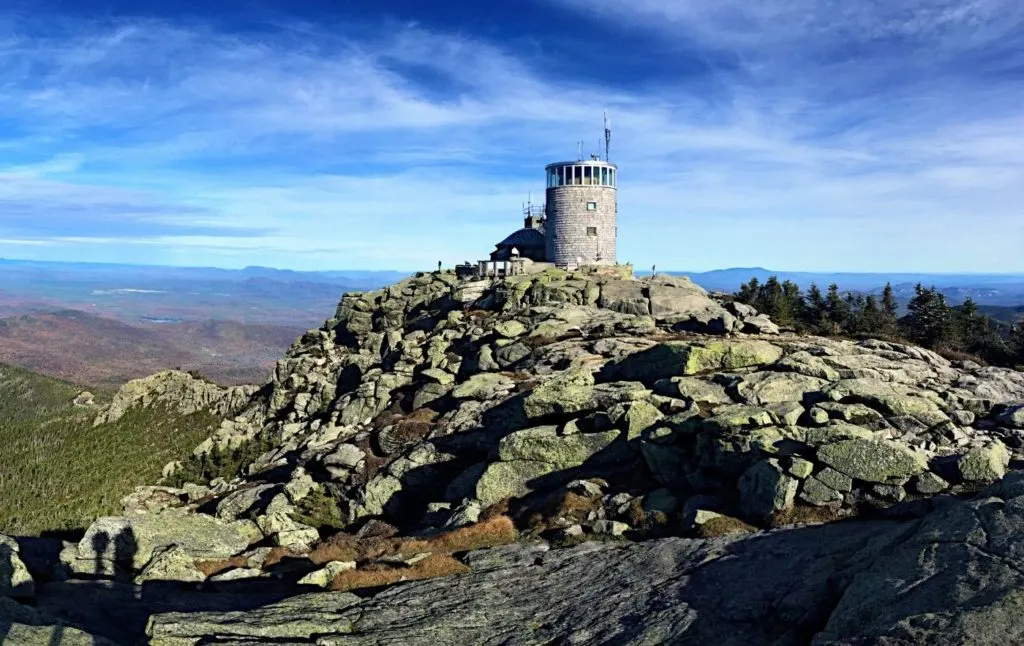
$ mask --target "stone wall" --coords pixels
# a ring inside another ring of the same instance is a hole
[[[548,260],[561,267],[574,267],[578,264],[613,264],[616,260],[617,218],[617,189],[605,186],[573,186],[548,187],[546,197],[548,213],[547,227],[547,250]],[[597,210],[587,210],[587,203],[596,202]],[[588,228],[596,228],[596,235],[588,235]]]

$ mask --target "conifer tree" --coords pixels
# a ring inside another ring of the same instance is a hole
[[[840,294],[838,285],[833,283],[829,286],[825,301],[825,318],[828,328],[827,332],[830,334],[838,334],[843,331],[844,327],[848,320],[850,314],[851,308],[847,301]]]
[[[898,314],[898,303],[895,297],[894,291],[890,283],[886,283],[882,293],[880,318],[879,319],[879,328],[878,332],[888,335],[895,335],[897,332]]]
[[[915,287],[915,295],[908,305],[909,314],[906,318],[906,325],[910,338],[916,342],[926,347],[933,348],[949,342],[952,338],[952,328],[951,311],[945,300],[945,296],[933,287],[925,289],[919,282]]]
[[[883,331],[883,314],[874,295],[868,295],[864,300],[863,308],[861,308],[860,323],[860,332],[871,335],[878,334]]]
[[[809,286],[803,309],[803,316],[802,320],[806,329],[815,332],[826,332],[826,304],[824,296],[816,284],[813,283]]]

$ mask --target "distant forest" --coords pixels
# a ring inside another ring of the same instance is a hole
[[[802,333],[857,338],[871,337],[916,344],[933,350],[951,360],[966,359],[983,364],[1024,368],[1024,320],[1001,321],[982,313],[971,298],[956,306],[950,306],[943,294],[933,287],[926,288],[919,282],[902,318],[891,285],[887,284],[880,297],[841,291],[837,284],[831,284],[824,293],[812,283],[806,292],[789,280],[781,282],[773,276],[762,283],[756,278],[744,283],[735,295],[737,301],[750,305],[767,314],[779,325]]]

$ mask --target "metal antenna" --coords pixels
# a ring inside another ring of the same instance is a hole
[[[578,149],[578,153],[577,160],[580,161],[583,159],[583,141],[578,141],[577,144]]]
[[[610,161],[609,153],[611,136],[611,124],[606,110],[604,113],[604,126],[605,148],[605,161],[608,162]]]

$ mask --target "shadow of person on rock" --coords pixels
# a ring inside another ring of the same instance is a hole
[[[115,538],[114,543],[114,556],[113,560],[116,567],[127,573],[130,577],[134,576],[134,560],[139,550],[138,542],[133,530],[130,526],[126,526]]]
[[[13,572],[13,550],[3,543],[0,543],[0,577],[6,577]],[[11,620],[6,616],[1,604],[0,607],[0,646],[4,644],[11,628]]]
[[[99,532],[92,537],[91,546],[94,554],[93,575],[98,578],[103,577],[106,573],[105,559],[104,558],[110,544],[110,536],[105,532]]]

